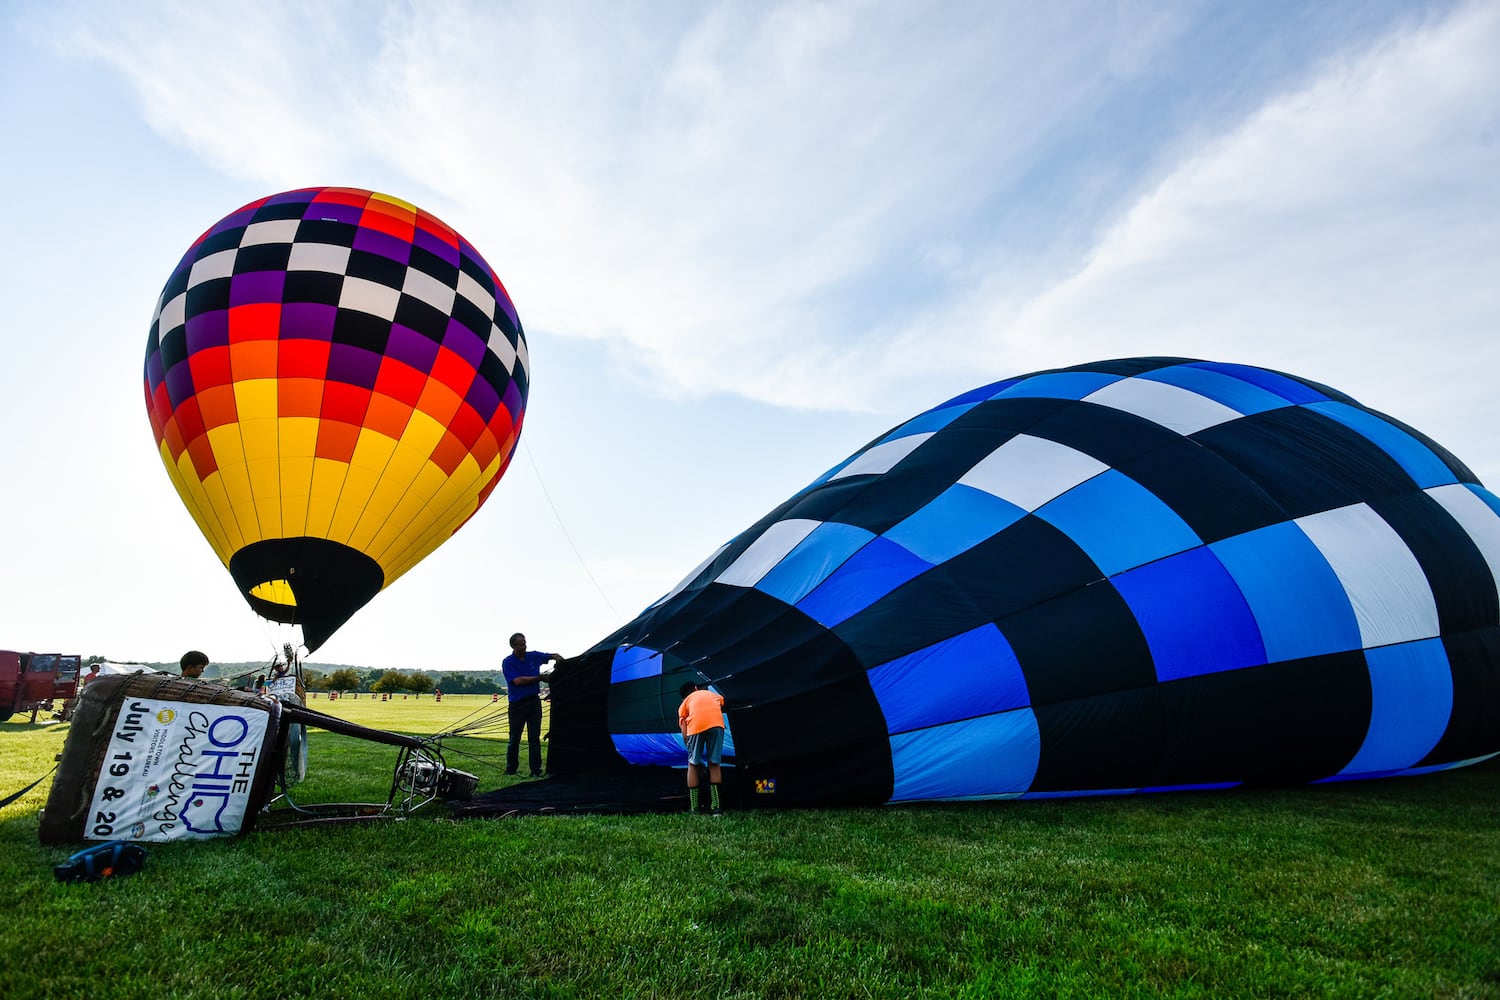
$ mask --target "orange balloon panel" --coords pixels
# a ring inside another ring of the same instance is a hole
[[[529,383],[525,338],[514,306],[490,267],[468,242],[427,212],[388,196],[346,188],[312,188],[280,194],[252,203],[226,217],[199,238],[177,266],[162,292],[151,328],[145,367],[145,402],[162,459],[186,506],[254,609],[268,619],[301,624],[309,651],[315,649],[362,605],[448,538],[478,509],[508,465],[521,429]]]

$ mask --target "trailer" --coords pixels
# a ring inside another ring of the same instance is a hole
[[[32,724],[40,711],[54,711],[54,706],[61,702],[60,713],[65,713],[78,691],[82,659],[81,655],[0,650],[0,722],[8,721],[15,713],[30,711]]]

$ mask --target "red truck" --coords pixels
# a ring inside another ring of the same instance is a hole
[[[28,653],[0,650],[0,722],[8,721],[14,713],[30,711],[33,724],[39,711],[52,711],[56,701],[64,706],[77,695],[82,657],[78,655],[47,653]]]

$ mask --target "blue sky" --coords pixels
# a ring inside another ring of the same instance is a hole
[[[1110,357],[1169,354],[1264,365],[1328,383],[1431,434],[1493,487],[1500,477],[1493,380],[1500,356],[1500,3],[1023,3],[131,4],[19,0],[0,9],[5,240],[0,244],[7,304],[0,370],[0,509],[8,570],[0,579],[0,644],[163,661],[194,645],[221,661],[266,658],[277,638],[251,613],[177,498],[157,457],[141,394],[142,365],[152,307],[172,267],[198,233],[236,207],[277,190],[326,184],[374,188],[422,205],[468,236],[506,283],[528,334],[534,379],[522,447],[500,487],[460,534],[356,614],[314,660],[424,669],[493,668],[517,628],[539,649],[575,655],[632,617],[732,536],[874,436],[943,399],[1013,374]]]

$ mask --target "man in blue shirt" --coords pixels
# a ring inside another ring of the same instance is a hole
[[[510,636],[509,644],[513,652],[503,660],[502,666],[507,692],[510,731],[506,773],[513,776],[518,771],[521,730],[526,729],[529,742],[530,777],[541,777],[543,772],[540,736],[542,705],[540,696],[541,668],[548,662],[561,663],[563,659],[559,654],[528,651],[525,637],[521,632]]]

